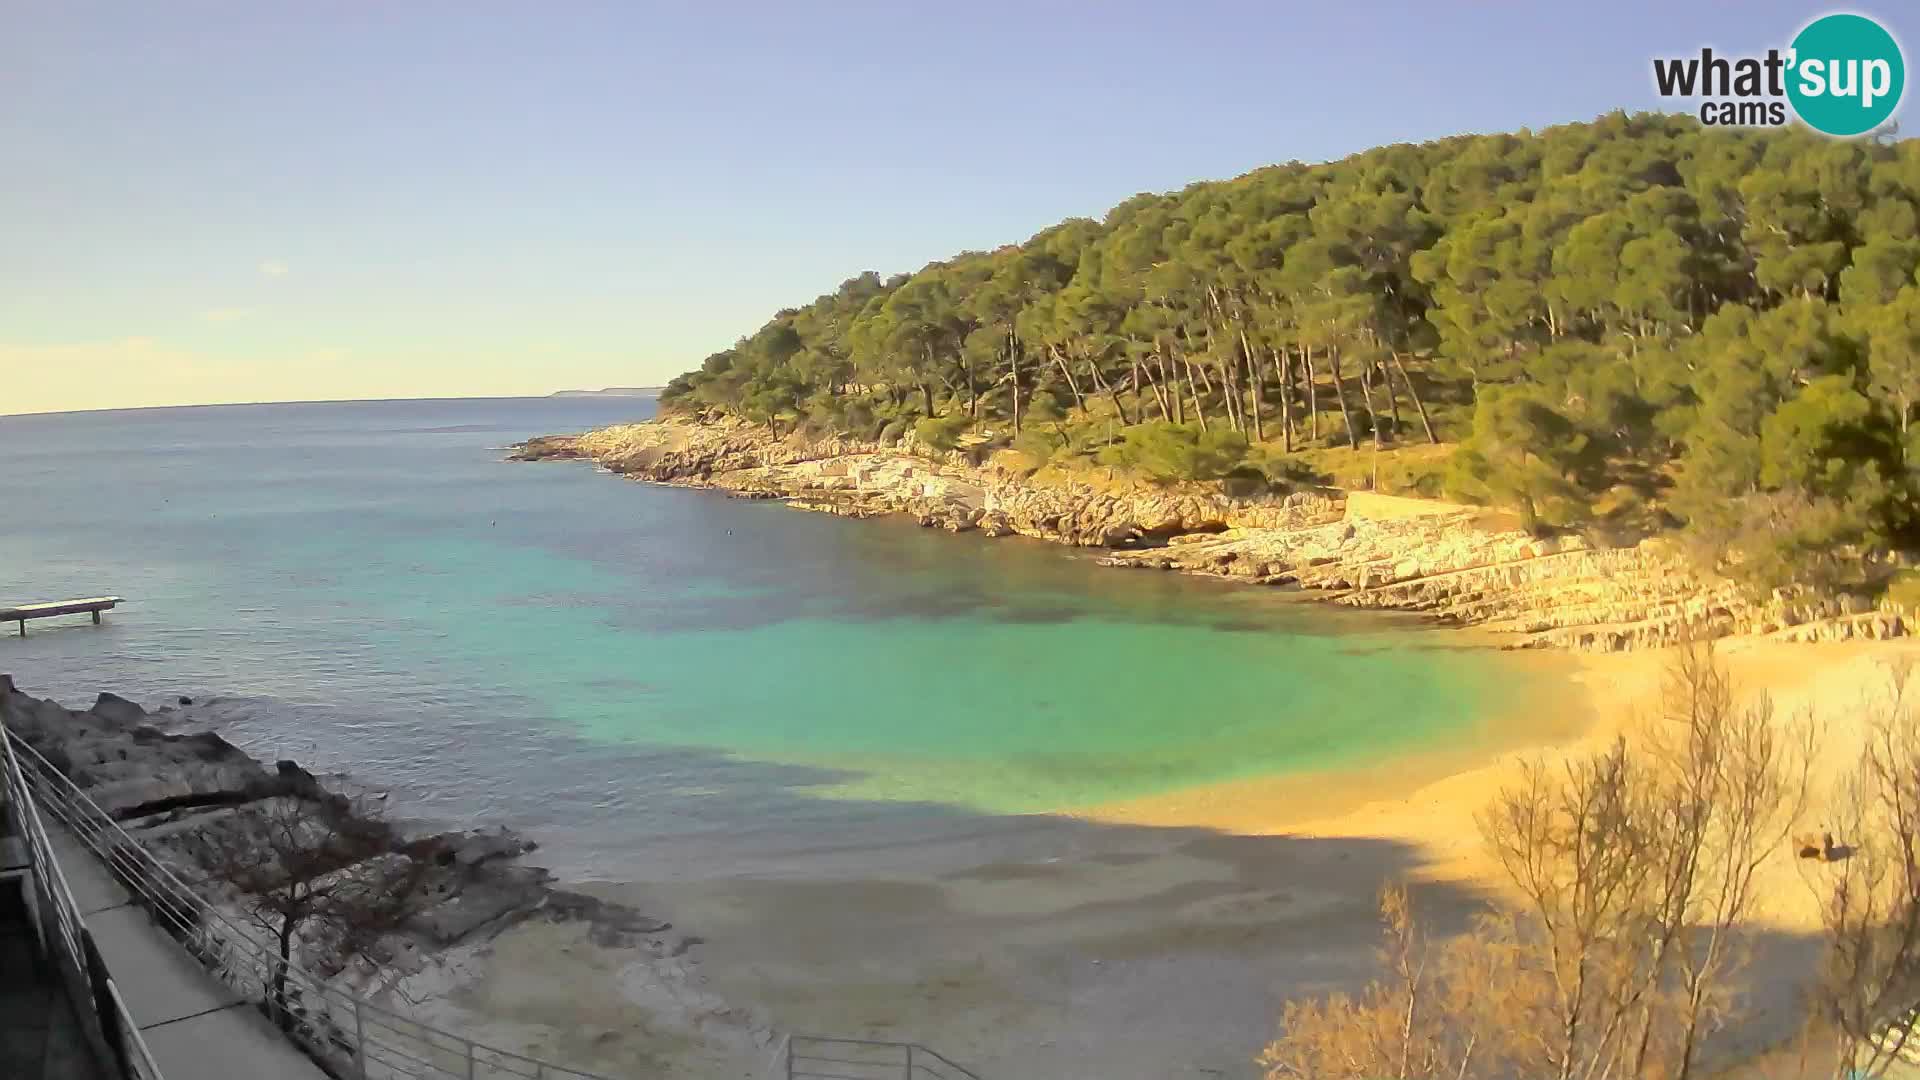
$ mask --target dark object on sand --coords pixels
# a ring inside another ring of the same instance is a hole
[[[1796,834],[1793,838],[1793,843],[1797,857],[1804,859],[1813,859],[1825,862],[1833,862],[1846,858],[1852,851],[1847,845],[1835,845],[1830,832],[1823,832],[1816,836],[1810,833]]]

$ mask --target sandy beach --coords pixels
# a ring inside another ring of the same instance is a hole
[[[1102,818],[1139,821],[1185,820],[1232,832],[1283,832],[1324,838],[1361,837],[1409,844],[1421,853],[1421,877],[1438,881],[1469,882],[1491,889],[1499,887],[1499,873],[1483,851],[1473,817],[1505,786],[1513,782],[1524,759],[1595,753],[1653,720],[1673,650],[1649,650],[1636,653],[1571,657],[1570,685],[1579,695],[1562,715],[1585,715],[1576,738],[1560,740],[1547,735],[1466,768],[1447,770],[1437,778],[1408,787],[1390,770],[1344,778],[1357,805],[1305,813],[1298,785],[1286,780],[1243,785],[1231,792],[1206,792],[1102,810]],[[1857,759],[1870,714],[1864,706],[1885,692],[1891,665],[1920,660],[1920,643],[1907,641],[1800,644],[1736,637],[1716,643],[1716,653],[1733,678],[1737,697],[1750,702],[1765,694],[1780,725],[1813,724],[1818,734],[1808,826],[1818,823],[1829,787]],[[1759,916],[1765,926],[1802,933],[1818,926],[1809,890],[1775,883]],[[1776,874],[1797,869],[1788,857],[1771,868]],[[1417,776],[1424,764],[1417,760],[1400,767]]]
[[[583,1022],[563,1047],[573,1060],[611,1065],[699,1067],[704,1075],[765,1076],[776,1030],[893,1039],[925,1043],[991,1077],[1258,1077],[1253,1060],[1288,998],[1362,986],[1374,974],[1375,898],[1383,884],[1412,882],[1418,913],[1438,933],[1456,930],[1503,893],[1497,873],[1482,853],[1473,816],[1528,757],[1596,749],[1644,718],[1655,705],[1668,654],[1652,651],[1606,656],[1528,655],[1564,691],[1494,716],[1454,747],[1376,768],[1237,782],[1062,815],[1010,819],[977,840],[943,839],[938,850],[824,857],[748,878],[646,884],[592,883],[587,890],[661,914],[700,936],[663,982],[658,964],[537,921],[510,930],[466,961],[450,1001],[468,1023],[539,1023],[553,1006],[533,1003],[548,994],[583,1002]],[[1769,693],[1782,720],[1812,711],[1823,728],[1820,774],[1830,776],[1851,762],[1864,719],[1857,703],[1884,683],[1887,664],[1920,655],[1908,642],[1810,645],[1735,638],[1718,647],[1744,694]],[[1786,851],[1769,872],[1748,1026],[1738,1038],[1757,1049],[1792,1027],[1797,989],[1814,959],[1812,892]]]

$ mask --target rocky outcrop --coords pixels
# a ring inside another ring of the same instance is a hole
[[[577,448],[577,436],[565,435],[532,438],[513,448],[508,460],[527,461],[570,459],[584,456]]]
[[[1612,651],[1669,644],[1689,635],[1774,634],[1793,641],[1899,636],[1911,627],[1907,613],[1875,610],[1858,599],[1783,594],[1762,600],[1698,569],[1657,537],[1631,547],[1595,548],[1579,536],[1539,539],[1476,508],[1370,494],[1304,491],[1251,498],[1010,470],[949,455],[833,437],[780,436],[743,421],[671,418],[528,441],[512,454],[517,461],[580,457],[639,480],[722,489],[740,497],[783,498],[796,508],[856,517],[903,513],[926,525],[996,537],[1016,534],[1110,552],[1101,562],[1118,567],[1161,569],[1296,587],[1348,606],[1417,612],[1447,624],[1477,626],[1504,633],[1509,647]]]
[[[778,437],[764,427],[735,420],[717,420],[702,424],[678,419],[615,426],[577,435],[535,437],[513,448],[508,459],[522,461],[588,458],[607,470],[658,482],[727,487],[752,484],[756,472],[882,451],[878,445],[845,438]]]
[[[1734,614],[1750,607],[1730,584],[1705,580],[1657,541],[1630,548],[1592,550],[1580,537],[1540,539],[1519,531],[1486,527],[1473,510],[1452,514],[1375,521],[1357,517],[1303,529],[1243,530],[1176,544],[1161,552],[1118,553],[1105,560],[1112,565],[1158,567],[1296,585],[1347,606],[1417,612],[1450,624],[1478,626],[1510,634],[1509,647],[1558,646],[1597,651],[1666,644],[1689,632],[1734,630]]]
[[[1173,536],[1239,527],[1289,527],[1340,516],[1339,500],[1304,494],[1236,500],[1211,492],[1169,491],[1140,485],[1106,490],[1070,479],[1043,483],[1021,473],[969,463],[964,456],[916,450],[910,440],[898,448],[842,437],[775,436],[763,427],[729,419],[700,422],[671,418],[653,422],[615,426],[579,435],[537,437],[513,449],[509,461],[589,459],[608,471],[651,482],[721,489],[739,497],[787,499],[795,508],[858,517],[903,513],[928,526],[960,531],[976,529],[997,536],[1017,534],[1085,547],[1119,547],[1158,544]]]
[[[404,872],[384,875],[415,890],[404,921],[393,929],[379,951],[389,959],[420,957],[543,911],[555,917],[589,917],[612,933],[646,935],[666,930],[666,923],[557,889],[548,871],[518,861],[537,845],[505,827],[422,834],[399,829],[365,811],[290,760],[268,768],[215,733],[168,734],[140,706],[111,694],[102,694],[91,709],[78,711],[19,692],[8,675],[0,675],[0,723],[68,778],[127,831],[216,904],[245,906],[246,900],[204,862],[209,840],[236,829],[240,814],[275,800],[325,801],[348,817],[341,831],[371,841],[361,861],[397,861]],[[315,940],[307,962],[317,970],[337,970],[341,958],[319,954]]]
[[[1008,478],[989,488],[984,511],[996,526],[1013,533],[1081,546],[1114,548],[1157,545],[1177,536],[1221,533],[1231,529],[1293,529],[1339,517],[1341,510],[1338,501],[1306,492],[1254,500],[1235,500],[1213,494],[1143,491],[1104,492],[1089,484],[1036,485]]]

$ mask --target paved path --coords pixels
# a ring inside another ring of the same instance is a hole
[[[60,829],[49,827],[49,836],[83,919],[158,1066],[167,1080],[325,1080],[325,1074],[292,1044],[252,1005],[208,972],[148,916],[90,852]]]

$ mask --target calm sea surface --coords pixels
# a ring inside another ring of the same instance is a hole
[[[154,705],[192,694],[195,716],[263,757],[288,756],[388,789],[406,814],[451,822],[504,821],[533,832],[563,874],[610,877],[731,872],[829,850],[910,848],[925,837],[988,836],[1010,815],[1065,809],[1233,778],[1328,766],[1445,744],[1518,686],[1512,664],[1397,620],[1303,604],[1280,592],[1096,567],[1086,555],[1038,543],[951,535],[894,522],[858,522],[614,479],[581,463],[503,464],[506,442],[648,416],[649,401],[507,399],[212,407],[0,418],[0,603],[112,593],[131,601],[96,629],[83,618],[31,625],[28,638],[0,637],[0,667],[28,691],[79,705],[104,688]]]

